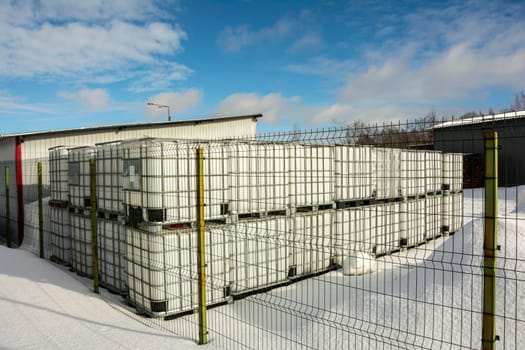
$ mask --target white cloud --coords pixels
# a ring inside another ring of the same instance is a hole
[[[252,30],[246,25],[241,25],[234,27],[228,26],[221,32],[217,38],[217,43],[225,52],[235,52],[239,51],[245,47],[261,43],[267,41],[272,41],[284,38],[290,36],[292,33],[294,25],[290,19],[286,18],[282,18],[273,25],[256,30]]]
[[[97,112],[106,111],[110,105],[111,98],[106,90],[99,88],[94,89],[84,89],[74,92],[62,92],[57,95],[67,100],[69,100],[77,104],[82,108],[87,111],[92,112]]]
[[[279,19],[272,25],[253,30],[250,26],[243,24],[235,26],[227,26],[217,37],[216,43],[223,51],[232,53],[240,51],[247,47],[261,44],[277,42],[286,39],[291,39],[289,51],[299,51],[308,48],[316,48],[322,45],[322,37],[315,20],[310,12],[303,10],[295,17],[283,17]]]
[[[352,105],[359,116],[363,111],[373,115],[381,114],[400,115],[407,113],[416,113],[423,109],[435,108],[441,113],[449,113],[457,107],[452,107],[457,101],[473,101],[473,108],[477,108],[481,96],[500,88],[511,90],[519,90],[523,88],[523,78],[525,74],[525,36],[517,34],[525,32],[525,24],[521,19],[525,10],[523,6],[505,6],[490,2],[481,7],[476,3],[459,3],[444,9],[422,9],[408,15],[400,21],[405,26],[404,35],[394,40],[390,40],[378,47],[367,46],[366,54],[369,64],[360,70],[354,69],[347,74],[346,82],[341,88],[336,102]],[[424,113],[417,115],[405,115],[405,118],[424,115]]]
[[[262,96],[253,92],[251,93],[237,93],[227,96],[224,100],[220,102],[216,109],[216,113],[224,115],[237,115],[262,113],[264,117],[263,121],[267,123],[277,124],[281,118],[286,118],[290,119],[294,117],[290,113],[300,100],[298,97],[286,97],[279,93],[271,93]]]
[[[160,22],[165,16],[152,16],[161,10],[153,2],[147,3],[140,1],[58,1],[1,3],[0,9],[0,76],[12,78],[21,78],[46,80],[65,79],[79,79],[83,82],[112,82],[130,79],[143,80],[144,85],[148,80],[142,72],[152,70],[153,74],[164,73],[164,81],[168,84],[176,80],[186,79],[191,69],[182,64],[174,62],[172,56],[182,50],[182,42],[187,39],[187,34],[178,25]]]
[[[168,92],[155,95],[149,98],[148,102],[158,103],[157,104],[169,106],[171,116],[180,115],[190,110],[198,105],[202,99],[202,92],[197,89],[190,89],[183,92]],[[145,115],[148,117],[160,119],[166,118],[167,114],[167,110],[164,108],[159,108],[155,106],[147,106],[145,110]]]

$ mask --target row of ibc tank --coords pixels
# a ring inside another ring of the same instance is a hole
[[[457,231],[462,222],[462,155],[427,151],[394,149],[349,145],[318,145],[287,143],[226,142],[186,142],[156,139],[142,139],[99,144],[94,147],[57,147],[50,149],[50,172],[52,241],[53,257],[69,265],[80,274],[89,277],[93,275],[91,212],[93,208],[90,193],[90,159],[95,159],[98,257],[101,284],[109,289],[126,295],[136,308],[152,316],[164,316],[186,312],[197,308],[197,165],[197,148],[204,149],[204,194],[206,229],[206,245],[207,303],[211,305],[229,300],[233,296],[284,283],[290,279],[328,270],[354,250],[380,255],[417,245],[442,234]]]

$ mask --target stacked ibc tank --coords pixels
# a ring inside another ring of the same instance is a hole
[[[92,231],[90,214],[92,208],[90,188],[90,159],[95,159],[96,151],[94,147],[82,147],[70,148],[68,154],[68,175],[70,223],[72,236],[72,268],[80,275],[92,278],[93,274]]]
[[[442,184],[443,184],[442,213],[441,229],[444,234],[453,233],[459,230],[463,223],[463,196],[462,192],[463,188],[463,155],[460,153],[448,153],[443,155]]]
[[[126,256],[125,215],[125,208],[123,202],[123,194],[121,177],[123,170],[122,152],[119,141],[96,144],[96,176],[97,216],[98,259],[99,263],[99,277],[101,285],[114,292],[122,294],[127,293]]]
[[[71,238],[70,219],[68,207],[69,203],[68,172],[68,149],[64,146],[58,146],[49,149],[50,183],[50,222],[51,258],[56,261],[67,265],[71,265]]]
[[[100,278],[105,287],[121,294],[126,293],[138,310],[155,318],[179,314],[195,310],[198,300],[197,249],[198,220],[197,211],[197,178],[204,181],[207,304],[211,305],[224,302],[236,296],[283,284],[293,279],[328,271],[356,252],[379,256],[424,243],[443,234],[456,231],[462,225],[462,156],[423,150],[410,150],[341,144],[333,145],[245,141],[185,141],[148,138],[99,144],[95,147],[50,150],[50,157],[62,160],[61,167],[51,167],[56,182],[68,175],[65,184],[52,184],[53,196],[68,200],[72,234],[71,264],[80,274],[92,276],[90,204],[89,159],[96,158],[97,205]],[[200,175],[197,169],[198,148],[202,150],[204,167]]]
[[[201,147],[204,151],[204,199],[206,206],[204,211],[206,220],[225,220],[228,212],[228,167],[226,153],[227,148],[211,143],[194,143],[157,139],[143,139],[121,143],[123,201],[128,221],[126,232],[127,281],[130,301],[142,312],[155,317],[177,314],[195,309],[197,305],[197,204],[197,149]],[[229,283],[228,246],[224,227],[220,226],[216,229],[209,226],[206,231],[207,277],[207,301],[209,305],[226,301],[230,294]]]

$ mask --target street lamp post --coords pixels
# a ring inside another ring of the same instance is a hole
[[[169,107],[170,106],[166,105],[159,104],[152,102],[147,102],[147,105],[152,106],[157,106],[159,108],[167,108],[168,114],[168,121],[171,121],[171,117]]]

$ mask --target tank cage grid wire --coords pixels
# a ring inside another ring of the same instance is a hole
[[[206,259],[209,346],[216,348],[281,349],[410,349],[414,348],[478,349],[482,346],[484,198],[483,175],[483,131],[498,130],[501,148],[499,162],[500,186],[498,197],[498,230],[496,316],[497,347],[503,349],[525,349],[525,176],[516,159],[525,131],[517,117],[474,124],[466,123],[446,131],[447,148],[442,152],[433,151],[444,144],[434,126],[445,121],[429,120],[372,125],[357,123],[344,127],[261,134],[252,139],[207,140],[133,140],[106,145],[97,163],[97,184],[116,193],[117,205],[107,196],[107,210],[99,207],[99,260],[102,295],[113,307],[145,324],[197,342],[199,329],[197,309],[196,179],[195,150],[200,147],[205,149]],[[89,225],[81,222],[89,214],[89,203],[71,206],[71,197],[84,195],[68,184],[70,202],[54,201],[53,181],[71,181],[71,176],[83,177],[82,162],[64,171],[45,158],[23,160],[24,240],[22,247],[38,254],[37,162],[43,163],[45,258],[67,265],[78,255],[77,272],[89,276]],[[15,247],[17,238],[15,162],[0,162],[0,225],[4,244],[7,224]],[[10,170],[10,196],[6,199],[4,167]],[[7,199],[10,204],[11,218],[5,216]],[[460,153],[460,160],[449,157],[447,153]]]

